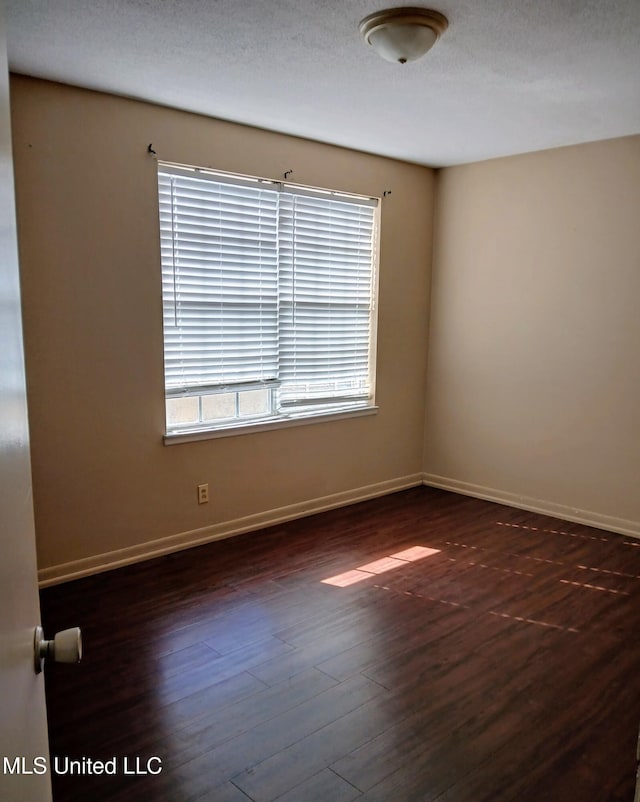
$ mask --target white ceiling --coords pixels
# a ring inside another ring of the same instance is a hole
[[[9,66],[17,72],[143,99],[170,106],[432,166],[448,165],[640,132],[640,0],[433,0],[432,6],[449,17],[449,28],[424,60],[401,66],[382,61],[359,37],[358,22],[369,13],[399,4],[374,0],[38,0],[7,0]]]

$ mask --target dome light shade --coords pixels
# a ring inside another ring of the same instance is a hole
[[[373,13],[360,22],[360,31],[366,42],[371,45],[382,58],[388,61],[402,64],[419,59],[428,52],[448,25],[448,19],[438,12],[421,8],[399,8]]]

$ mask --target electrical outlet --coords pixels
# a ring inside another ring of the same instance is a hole
[[[198,503],[200,504],[204,504],[209,502],[209,487],[208,483],[197,485]]]

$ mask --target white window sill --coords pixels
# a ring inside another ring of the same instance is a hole
[[[372,415],[377,414],[378,406],[368,406],[360,409],[316,415],[301,416],[267,421],[245,422],[215,429],[187,429],[166,434],[163,439],[165,445],[175,445],[190,442],[244,435],[259,432],[346,419]]]

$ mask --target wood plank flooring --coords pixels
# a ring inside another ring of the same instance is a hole
[[[632,802],[636,739],[640,719],[640,541],[432,489],[418,488],[44,590],[41,605],[47,635],[76,624],[83,628],[85,656],[79,667],[47,663],[46,677],[51,753],[62,759],[118,760],[116,775],[52,774],[55,802],[114,800],[118,802],[273,802]],[[157,756],[163,761],[161,774],[123,774],[125,755],[131,771]]]

